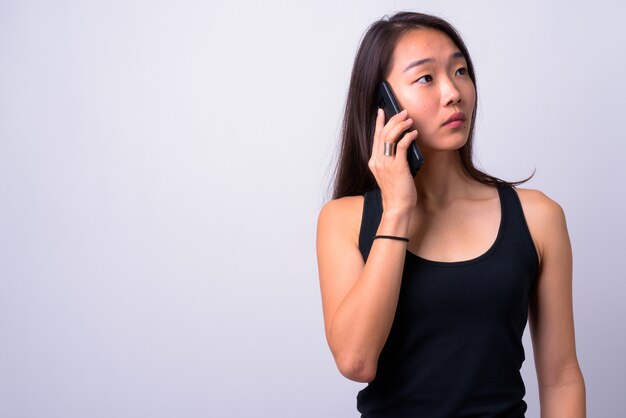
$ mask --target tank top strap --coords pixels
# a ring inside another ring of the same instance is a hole
[[[359,248],[363,257],[366,262],[373,243],[373,239],[379,226],[381,220],[383,208],[382,207],[382,199],[380,189],[378,188],[368,191],[364,194],[364,203],[361,222],[359,238]]]
[[[538,264],[538,257],[532,237],[525,218],[519,197],[514,187],[506,186],[500,186],[498,189],[500,196],[502,208],[504,227],[507,243],[521,245],[526,251],[528,256],[533,260],[533,264]]]

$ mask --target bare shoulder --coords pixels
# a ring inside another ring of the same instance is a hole
[[[521,203],[525,218],[541,259],[543,257],[546,248],[555,237],[567,235],[565,215],[561,206],[555,201],[539,190],[519,188],[515,188],[519,197]]]
[[[337,199],[331,200],[324,205],[321,210],[318,219],[318,240],[320,234],[337,233],[347,239],[353,240],[358,243],[358,236],[360,229],[364,200],[363,196],[347,196]]]
[[[562,207],[555,201],[540,191],[534,189],[516,188],[521,203],[526,217],[538,222],[553,221],[564,217],[564,213]]]
[[[320,214],[324,213],[329,214],[339,214],[348,215],[356,210],[362,209],[364,200],[364,196],[346,196],[341,198],[328,201],[322,208]]]

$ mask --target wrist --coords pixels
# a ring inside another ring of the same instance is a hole
[[[412,213],[411,209],[404,209],[395,208],[391,209],[384,209],[382,213],[381,220],[387,220],[391,222],[398,223],[406,223],[408,226]]]
[[[409,238],[405,237],[394,236],[388,235],[377,235],[372,239],[389,239],[407,242],[409,242]]]
[[[387,235],[404,237],[408,237],[408,235],[411,213],[404,210],[395,210],[392,209],[383,211],[378,229],[375,235]]]

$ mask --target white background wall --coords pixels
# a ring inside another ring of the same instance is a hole
[[[336,370],[324,337],[315,252],[316,217],[326,198],[352,62],[360,37],[372,21],[399,10],[423,11],[446,18],[459,29],[473,57],[478,78],[477,153],[482,166],[492,174],[514,181],[538,169],[528,187],[540,189],[564,206],[575,253],[574,300],[578,356],[586,380],[589,417],[615,417],[621,409],[626,360],[624,244],[626,204],[624,194],[626,63],[622,26],[625,7],[617,1],[438,2],[434,1],[238,1],[0,1],[0,417],[356,417],[355,396],[362,385],[345,380]],[[522,370],[527,387],[528,417],[540,416],[529,329],[524,336],[527,358]]]

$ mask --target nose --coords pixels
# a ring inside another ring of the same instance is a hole
[[[461,100],[461,96],[460,91],[455,84],[453,80],[446,78],[442,83],[442,97],[446,106],[453,104],[459,103]]]

